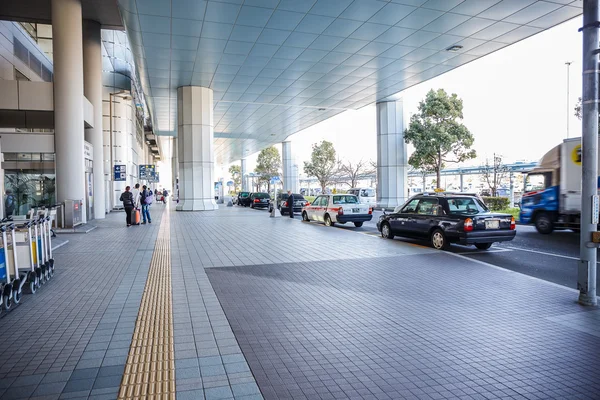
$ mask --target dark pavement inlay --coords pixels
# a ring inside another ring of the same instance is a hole
[[[573,292],[516,274],[466,261],[444,253],[437,254],[353,260],[232,267],[207,268],[206,272],[265,399],[294,398],[450,398],[529,397],[530,392],[541,398],[561,398],[577,396],[600,398],[599,358],[600,338],[550,321],[549,317],[587,311],[574,304]]]

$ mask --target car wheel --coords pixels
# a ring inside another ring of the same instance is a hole
[[[535,226],[537,231],[541,234],[551,234],[554,229],[553,223],[548,213],[541,213],[537,215],[535,222]]]
[[[359,228],[357,227],[361,227],[363,226],[363,222],[356,222],[354,223],[355,227]]]
[[[482,250],[487,250],[492,247],[492,243],[476,243],[475,246],[477,249]]]
[[[383,223],[381,229],[381,233],[382,237],[388,239],[392,239],[394,238],[394,234],[392,233],[390,225],[387,223]]]
[[[445,236],[444,232],[440,229],[436,229],[432,232],[430,240],[431,244],[435,249],[440,250],[446,250],[449,248],[449,244]]]
[[[309,218],[306,212],[303,212],[302,215],[302,220],[306,222],[310,222]]]
[[[330,227],[334,226],[334,223],[329,215],[330,214],[326,214],[324,220],[326,226]]]

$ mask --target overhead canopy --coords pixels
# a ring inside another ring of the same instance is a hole
[[[582,11],[581,0],[256,0],[116,0],[128,34],[141,81],[153,119],[154,131],[160,135],[176,135],[176,87],[193,84],[214,89],[215,153],[219,163],[227,163],[283,140],[290,135],[348,109],[356,109],[388,97],[412,86],[580,15]],[[0,15],[15,18],[40,6],[47,20],[50,0],[0,1]],[[82,0],[84,17],[94,19],[94,11],[106,26],[114,25],[115,0]]]

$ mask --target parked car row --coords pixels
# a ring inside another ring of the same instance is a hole
[[[479,249],[488,250],[493,243],[513,240],[516,234],[515,220],[512,215],[490,211],[477,194],[467,193],[423,193],[412,197],[404,204],[390,213],[383,212],[376,225],[383,238],[392,239],[396,236],[428,240],[433,248],[447,250],[452,242],[464,245],[473,245]],[[315,221],[321,222],[328,226],[339,224],[353,223],[356,228],[373,219],[373,209],[371,205],[361,201],[359,196],[352,194],[334,194],[318,195],[311,204],[300,194],[294,194],[294,203],[291,207],[291,212],[301,213],[303,222]],[[238,195],[238,204],[253,207],[274,207],[267,193],[253,193],[243,192]],[[276,204],[282,215],[289,215],[290,206],[287,202],[288,197],[287,193],[281,193],[278,197]]]
[[[269,193],[259,192],[252,193],[248,192],[240,192],[236,199],[236,204],[246,207],[255,208],[265,208],[269,207],[271,201]]]

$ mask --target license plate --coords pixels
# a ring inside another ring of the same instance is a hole
[[[360,209],[358,208],[353,208],[352,211],[354,213],[359,213],[360,211]]]
[[[500,221],[498,220],[486,220],[485,223],[485,228],[488,229],[499,229],[500,225]]]

